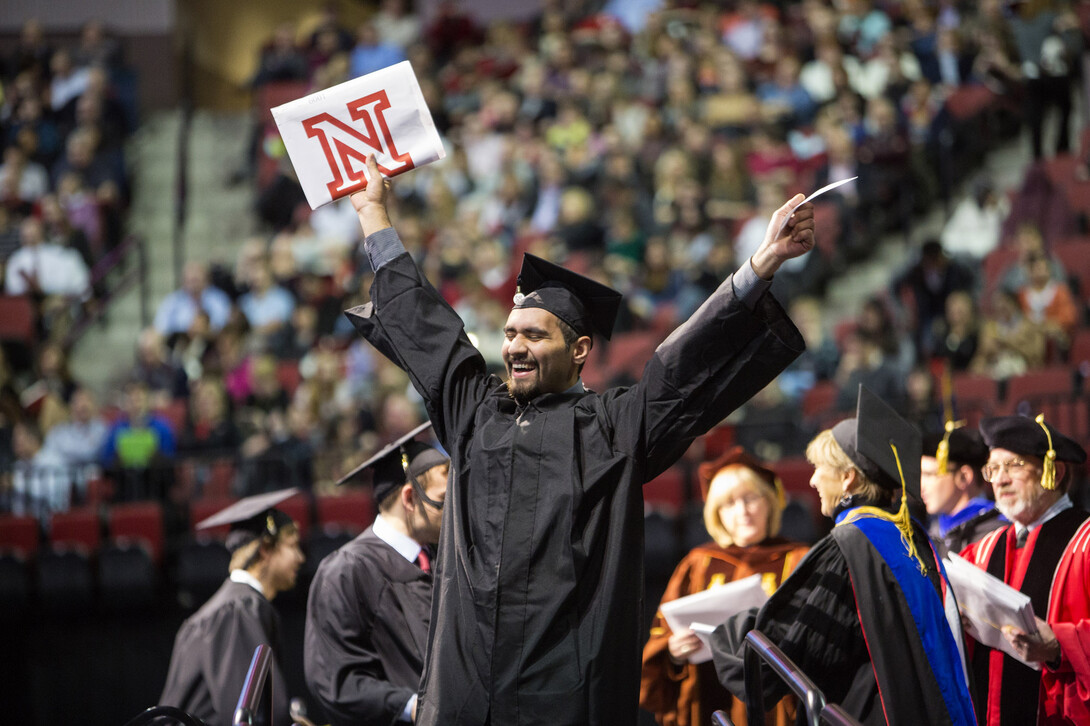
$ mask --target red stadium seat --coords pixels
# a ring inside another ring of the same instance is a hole
[[[836,383],[832,381],[819,381],[802,396],[802,412],[805,419],[812,419],[822,417],[834,411],[838,390]]]
[[[1074,334],[1071,347],[1069,353],[1069,358],[1070,364],[1080,372],[1084,378],[1090,377],[1090,329],[1080,329]]]
[[[368,492],[347,492],[338,496],[324,496],[316,498],[316,511],[317,523],[324,528],[335,527],[357,534],[367,528],[374,521],[375,511],[372,495]]]
[[[278,363],[277,370],[277,377],[279,382],[289,397],[293,396],[302,379],[298,361],[294,360],[283,360]]]
[[[675,517],[680,512],[685,502],[685,477],[680,467],[671,467],[654,479],[646,483],[643,487],[643,493],[645,505],[645,513],[649,511],[657,511],[669,517]]]
[[[88,553],[94,553],[99,549],[101,542],[102,524],[97,510],[91,506],[62,512],[55,513],[51,516],[48,539],[52,545],[76,545],[86,548]]]
[[[29,296],[0,296],[0,340],[21,342],[31,346],[36,341],[36,309]]]
[[[153,561],[157,564],[161,561],[164,544],[164,518],[162,505],[154,501],[115,503],[110,509],[108,519],[108,531],[111,539],[121,539],[142,540],[148,549]]]
[[[1063,265],[1066,274],[1077,279],[1077,292],[1079,299],[1086,301],[1090,300],[1090,243],[1077,239],[1067,241],[1052,246],[1052,253]]]
[[[41,538],[38,520],[32,516],[14,515],[6,514],[0,516],[0,550],[14,550],[21,554],[24,559],[30,559],[37,553]]]
[[[952,376],[952,387],[954,399],[954,414],[956,419],[966,421],[968,426],[976,426],[982,418],[993,415],[1000,410],[999,389],[999,382],[989,376],[966,373],[957,373]]]
[[[736,436],[736,430],[734,426],[727,424],[721,424],[707,433],[704,437],[704,457],[707,461],[713,459],[721,455],[734,445]]]
[[[653,332],[634,332],[616,335],[610,342],[608,352],[608,368],[615,375],[623,372],[628,374],[635,379],[640,379],[645,365],[661,341],[660,336]]]
[[[189,508],[190,531],[199,536],[216,539],[225,539],[230,529],[230,525],[226,525],[197,530],[196,525],[237,501],[234,497],[205,496],[190,503]]]
[[[1067,366],[1052,366],[1008,379],[1004,409],[1009,413],[1031,413],[1036,416],[1037,411],[1043,404],[1071,399],[1074,393],[1074,371]]]

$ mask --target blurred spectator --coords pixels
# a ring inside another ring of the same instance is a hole
[[[289,325],[295,305],[295,301],[290,292],[275,283],[267,258],[258,263],[251,272],[249,290],[238,299],[238,306],[250,327],[250,332],[257,346],[275,350],[284,343],[283,336],[291,332]]]
[[[997,192],[992,183],[986,180],[981,180],[974,184],[972,193],[963,198],[956,206],[950,218],[943,227],[940,238],[942,246],[949,254],[971,264],[978,264],[999,245],[1002,226],[1010,210],[1009,202],[1005,196]]]
[[[794,125],[805,125],[811,122],[816,107],[814,101],[799,80],[800,64],[792,54],[780,58],[776,64],[773,78],[757,86],[756,94],[761,103],[761,115],[766,122],[785,122]]]
[[[12,52],[8,67],[9,74],[15,76],[29,70],[45,75],[49,66],[49,61],[54,52],[52,45],[46,39],[41,23],[35,18],[28,18],[22,25],[16,45]]]
[[[409,0],[382,0],[378,10],[372,17],[372,22],[379,35],[383,40],[404,50],[415,43],[421,38],[422,26],[419,15],[411,11]]]
[[[854,410],[858,393],[858,387],[861,383],[897,410],[901,410],[905,402],[905,385],[904,370],[895,365],[884,352],[878,340],[857,330],[848,334],[843,344],[839,366],[835,378],[838,388],[836,407],[841,412]]]
[[[948,256],[940,242],[935,239],[929,239],[921,246],[918,259],[895,282],[894,286],[899,295],[909,295],[911,302],[916,333],[916,343],[920,357],[925,359],[935,353],[935,340],[932,335],[935,324],[945,314],[947,297],[955,291],[968,291],[973,289],[975,282],[974,274],[969,268]]]
[[[1071,336],[1079,322],[1079,310],[1072,293],[1066,282],[1053,279],[1049,260],[1042,256],[1033,256],[1026,261],[1027,284],[1019,290],[1019,297],[1023,310],[1030,321],[1042,327],[1049,341],[1060,351],[1066,351],[1070,344]]]
[[[803,296],[795,299],[789,306],[789,315],[802,335],[806,345],[805,351],[779,376],[780,387],[788,397],[797,401],[818,382],[831,380],[837,372],[840,355],[837,345],[826,326],[821,304],[816,297]]]
[[[269,354],[260,354],[250,358],[249,366],[250,372],[250,390],[239,409],[239,416],[250,431],[264,426],[266,417],[274,413],[284,414],[291,403],[290,396],[281,383],[278,374],[278,363],[275,357]]]
[[[904,413],[905,419],[912,423],[922,432],[942,430],[945,423],[945,416],[942,403],[933,377],[928,368],[920,366],[912,369],[905,378],[905,387],[906,399]]]
[[[312,415],[303,406],[291,405],[287,411],[270,417],[265,428],[255,433],[246,440],[240,449],[241,463],[239,475],[239,496],[246,496],[280,489],[286,486],[296,486],[308,491],[312,488],[314,479],[313,466],[315,451],[309,439],[316,422]]]
[[[848,0],[843,5],[837,30],[842,42],[850,43],[863,54],[869,54],[879,42],[890,34],[893,26],[889,17],[882,9],[874,7],[874,0]]]
[[[990,315],[985,315],[980,330],[976,355],[970,365],[971,372],[986,375],[998,380],[1004,380],[1044,365],[1047,346],[1047,337],[1043,328],[1024,315],[1018,295],[999,288],[993,295]]]
[[[287,81],[303,81],[308,79],[309,69],[306,54],[296,45],[294,24],[284,23],[276,27],[271,41],[261,50],[257,70],[249,85],[256,88],[272,82]]]
[[[90,388],[80,386],[73,391],[68,409],[68,420],[60,423],[51,428],[45,437],[43,447],[53,452],[63,461],[64,465],[80,471],[82,481],[91,478],[97,473],[100,455],[108,433],[108,425],[105,419],[100,415],[95,394]]]
[[[202,311],[207,315],[211,332],[219,332],[228,321],[232,306],[231,300],[225,292],[210,284],[208,267],[204,262],[190,261],[183,267],[181,288],[170,293],[161,301],[157,309],[153,325],[158,332],[169,340],[174,336],[189,332],[197,312]]]
[[[159,498],[165,495],[172,474],[167,467],[176,452],[176,439],[169,422],[160,415],[152,411],[148,386],[143,380],[131,379],[124,385],[122,416],[109,427],[100,457],[100,462],[117,486],[117,498],[121,500]]]
[[[364,22],[357,28],[356,42],[349,55],[349,72],[355,78],[406,60],[405,55],[401,47],[380,35],[373,22]]]
[[[121,45],[116,38],[111,36],[106,29],[104,23],[98,19],[92,19],[87,21],[81,26],[78,44],[72,51],[72,58],[75,65],[84,68],[88,68],[94,66],[113,71],[120,69],[123,65],[123,53]]]
[[[148,327],[141,331],[137,341],[136,360],[131,375],[133,379],[141,381],[146,387],[153,408],[160,409],[168,407],[173,400],[186,398],[189,394],[187,377],[183,368],[171,359],[166,340],[154,327]]]
[[[67,355],[61,344],[51,341],[41,345],[36,352],[34,369],[35,379],[23,389],[20,397],[28,414],[35,417],[43,435],[48,434],[54,424],[66,417],[69,404],[77,385],[69,369]]]
[[[45,168],[40,164],[26,157],[25,152],[15,143],[4,148],[3,162],[0,166],[0,202],[7,206],[29,206],[41,199],[50,189],[49,177]]]
[[[801,419],[797,405],[784,394],[777,378],[764,388],[742,407],[736,430],[737,443],[766,461],[774,462],[783,458],[802,455],[809,436],[800,425]]]
[[[74,64],[70,51],[63,47],[56,50],[53,54],[50,61],[50,79],[49,93],[50,105],[53,111],[58,112],[71,101],[82,95],[87,88],[89,76],[89,69],[85,67],[78,67]]]
[[[241,442],[240,433],[232,418],[228,399],[222,382],[208,377],[197,382],[190,400],[186,426],[178,438],[177,449],[179,454],[200,455],[214,454],[233,455]]]
[[[12,447],[15,459],[12,477],[12,498],[10,511],[17,515],[29,514],[45,521],[50,513],[67,510],[70,505],[73,482],[71,472],[60,455],[43,447],[41,433],[32,421],[19,421],[14,424],[12,432]]]
[[[967,370],[976,353],[978,344],[979,323],[974,299],[968,291],[953,291],[945,300],[945,315],[936,321],[932,333],[932,356],[948,361],[952,370],[958,372]]]
[[[1031,223],[1024,223],[1018,227],[1015,236],[1015,245],[1018,252],[1018,259],[1007,268],[1001,272],[999,284],[1002,289],[1017,294],[1029,283],[1028,273],[1030,260],[1039,257],[1046,257],[1049,261],[1049,265],[1052,279],[1061,281],[1066,279],[1066,273],[1062,264],[1058,259],[1048,254],[1043,236],[1039,228]]]
[[[89,293],[89,270],[79,253],[72,249],[45,240],[43,222],[35,217],[28,217],[20,224],[20,247],[8,259],[5,274],[5,290],[7,295],[21,295],[30,294],[85,299]]]

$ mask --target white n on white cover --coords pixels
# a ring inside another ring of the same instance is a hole
[[[405,61],[270,109],[310,206],[313,209],[367,187],[366,158],[373,153],[381,171],[388,178],[443,158],[445,151],[410,63]]]
[[[702,647],[687,658],[692,664],[709,661],[712,655],[707,643],[708,628],[717,626],[736,613],[763,605],[769,598],[762,585],[762,574],[758,573],[745,578],[718,586],[662,604],[660,610],[668,625],[674,633],[689,629],[694,630],[702,642]]]
[[[1003,651],[1034,669],[1040,669],[1040,664],[1022,660],[1002,632],[1005,626],[1012,626],[1030,634],[1038,632],[1030,598],[989,573],[953,553],[948,554],[944,565],[961,613],[968,622],[967,633],[979,642],[989,647]]]

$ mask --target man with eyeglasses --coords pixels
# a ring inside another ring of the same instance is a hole
[[[344,477],[339,484],[370,468],[373,473],[373,493],[380,510],[372,526],[322,561],[311,585],[307,607],[304,650],[305,679],[333,725],[382,726],[415,720],[418,688],[426,650],[432,603],[434,546],[437,542],[451,461],[443,452],[414,439],[432,425],[428,422],[400,438]]]
[[[979,426],[990,453],[981,473],[993,485],[997,509],[1012,522],[963,550],[962,556],[1029,596],[1035,612],[1038,632],[1033,635],[1011,627],[1004,633],[1023,659],[1038,666],[1034,670],[1010,656],[976,642],[973,657],[978,723],[990,726],[1090,724],[1090,514],[1074,506],[1069,494],[1077,466],[1086,462],[1086,450],[1038,417],[1008,416],[984,419]]]

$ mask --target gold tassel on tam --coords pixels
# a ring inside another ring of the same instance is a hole
[[[869,506],[863,506],[856,509],[847,517],[840,522],[837,526],[845,525],[859,518],[867,516],[883,519],[894,523],[900,532],[902,542],[905,546],[910,557],[916,560],[921,574],[927,574],[927,566],[920,556],[914,542],[911,519],[908,507],[906,484],[899,456],[896,445],[890,442],[890,446],[893,451],[901,482],[901,492],[902,496],[898,513],[893,515],[877,507]]]
[[[1035,419],[1036,423],[1045,431],[1048,442],[1048,449],[1044,458],[1041,485],[1046,490],[1054,490],[1056,486],[1055,473],[1055,468],[1056,452],[1054,449],[1050,431],[1044,422],[1044,414],[1039,414]]]
[[[938,475],[942,476],[949,473],[949,440],[953,431],[966,424],[965,420],[956,422],[951,419],[947,419],[944,426],[944,434],[943,438],[938,445],[935,456],[938,468]]]

